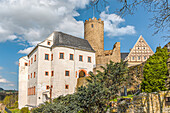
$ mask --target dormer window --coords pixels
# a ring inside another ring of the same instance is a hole
[[[48,40],[47,45],[50,45],[50,41],[49,42]]]

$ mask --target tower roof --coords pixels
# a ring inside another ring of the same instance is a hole
[[[53,47],[60,46],[75,48],[77,49],[90,51],[95,52],[87,40],[73,36],[65,33],[55,31],[54,34],[54,42]]]

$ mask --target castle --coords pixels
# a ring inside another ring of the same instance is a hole
[[[96,73],[96,70],[101,70],[101,66],[107,66],[105,65],[111,61],[116,62],[120,62],[121,60],[120,45],[120,41],[115,43],[112,50],[104,50],[104,22],[100,19],[93,18],[95,19],[90,19],[85,21],[84,26],[84,39],[79,38],[65,33],[55,31],[48,37],[43,41],[36,46],[28,55],[23,57],[19,59],[19,107],[20,109],[25,106],[31,107],[35,107],[44,102],[57,97],[61,95],[71,94],[75,92],[77,87],[78,79],[89,76],[90,71]],[[137,55],[139,56],[142,52]]]
[[[111,59],[114,62],[120,62],[121,58],[120,49],[120,42],[116,42],[114,45],[112,50],[104,50],[104,22],[99,19],[97,20],[96,18],[92,19],[90,17],[90,19],[85,21],[84,26],[84,39],[89,40],[87,41],[91,44],[92,48],[97,52],[95,52],[96,60],[96,69],[95,67],[94,71],[99,70],[101,71],[102,69],[99,67],[103,66],[105,67],[107,63],[109,63]]]

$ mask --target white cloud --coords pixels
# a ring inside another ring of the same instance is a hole
[[[10,82],[0,76],[0,83],[8,83]]]
[[[119,16],[115,14],[106,14],[105,11],[101,13],[100,16],[101,18],[104,22],[104,29],[107,35],[108,36],[112,36],[112,37],[116,36],[131,35],[136,33],[135,28],[136,27],[128,25],[124,27],[119,27],[119,24],[123,22],[124,22],[126,21]]]
[[[4,68],[0,66],[0,70],[2,70]]]
[[[23,50],[18,51],[18,53],[24,54],[28,54],[32,51],[34,47],[30,47],[28,48],[27,48]]]
[[[3,85],[5,86],[9,86],[12,87],[16,85],[12,83],[8,84]]]
[[[3,42],[7,40],[13,40],[17,38],[20,40],[25,40],[29,42],[30,44],[35,41],[41,41],[47,37],[52,31],[57,30],[74,35],[79,37],[83,37],[83,21],[78,21],[74,19],[74,16],[79,16],[79,13],[75,10],[79,8],[84,8],[88,4],[90,0],[0,0],[0,31],[0,42]]]

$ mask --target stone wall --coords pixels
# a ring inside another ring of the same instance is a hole
[[[161,92],[145,93],[141,93],[140,95],[136,96],[133,97],[133,101],[130,103],[128,107],[129,107],[126,111],[126,112],[131,113],[170,113],[170,103],[168,106],[167,103],[167,97],[169,97],[170,99],[170,91],[161,91]]]
[[[120,49],[120,42],[116,42],[114,45],[112,50],[105,50],[103,54],[102,55],[98,55],[96,58],[96,70],[98,70],[102,71],[101,66],[106,67],[106,63],[107,64],[111,61],[116,62],[120,62],[121,58]]]
[[[84,26],[84,38],[89,42],[92,47],[96,52],[95,54],[96,58],[96,69],[95,67],[94,72],[95,74],[96,70],[98,70],[102,71],[102,68],[99,67],[103,66],[105,67],[107,63],[109,63],[111,59],[114,62],[120,62],[121,58],[120,49],[120,42],[116,42],[114,45],[112,50],[104,50],[104,21],[100,21],[102,20],[100,19],[97,20],[96,18],[92,19],[90,17],[90,19],[85,21]]]
[[[5,105],[1,103],[0,104],[0,112],[4,113],[2,112],[5,111]]]

